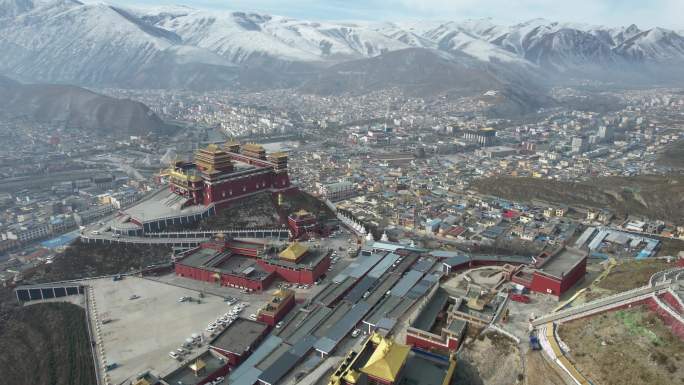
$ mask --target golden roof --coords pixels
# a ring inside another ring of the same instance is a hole
[[[291,261],[295,261],[297,260],[308,251],[307,247],[297,242],[293,242],[293,243],[289,245],[286,249],[282,251],[279,255],[280,258]]]
[[[275,158],[287,158],[288,156],[289,155],[285,152],[280,151],[278,152],[274,152],[270,154],[270,157]]]
[[[344,376],[344,380],[348,383],[352,384],[356,384],[361,374],[357,371],[353,370],[349,370]]]
[[[189,366],[190,369],[195,372],[199,372],[200,371],[206,367],[206,365],[204,361],[200,359],[197,359],[194,363]]]
[[[218,145],[211,143],[213,144],[209,144],[206,148],[206,151],[213,153],[215,153],[221,151],[222,151],[219,147]]]
[[[151,385],[150,383],[147,379],[143,378],[142,378],[132,384],[135,385]]]
[[[304,216],[311,214],[309,212],[303,209],[301,209],[294,213],[296,214],[294,215],[301,216],[299,217]]]
[[[393,342],[392,340],[385,338],[379,338],[380,341],[375,350],[361,371],[366,374],[375,378],[390,382],[396,381],[397,377],[407,358],[410,350],[409,346]]]
[[[242,146],[244,151],[245,150],[246,150],[255,152],[264,151],[263,145],[262,147],[261,145],[254,143],[248,143]]]
[[[201,177],[195,174],[189,174],[184,172],[180,170],[173,169],[169,169],[168,174],[169,175],[179,180],[184,181],[198,182],[201,181]]]

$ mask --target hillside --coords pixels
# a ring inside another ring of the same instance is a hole
[[[27,116],[37,121],[44,122],[54,122],[96,131],[104,135],[110,135],[116,137],[125,137],[131,135],[145,136],[151,134],[167,134],[175,131],[174,127],[163,122],[158,116],[142,103],[130,100],[120,99],[104,96],[82,88],[64,85],[42,84],[22,84],[0,76],[0,115],[17,116]]]
[[[666,147],[663,151],[659,156],[657,162],[662,165],[680,169],[684,169],[684,140],[680,140]]]
[[[95,371],[87,333],[84,309],[76,305],[65,303],[45,303],[22,307],[18,307],[5,311],[1,314],[0,331],[0,377],[5,385],[53,385],[58,384],[81,385],[95,385]],[[3,294],[11,293],[9,289],[2,288]]]
[[[350,93],[361,94],[378,89],[399,87],[410,93],[420,95],[445,92],[455,90],[461,94],[480,93],[490,89],[501,88],[503,82],[476,64],[476,60],[463,54],[453,55],[438,51],[419,48],[410,48],[402,50],[389,52],[372,58],[351,61],[335,65],[324,70],[301,87],[303,91],[327,95],[332,94]]]
[[[499,177],[478,179],[472,183],[472,187],[481,193],[517,201],[527,202],[538,200],[552,203],[591,208],[608,208],[620,216],[630,215],[639,215],[654,219],[660,219],[684,225],[684,176],[638,176],[636,177],[603,177],[575,183],[536,178],[516,177]]]
[[[124,273],[141,269],[151,265],[171,262],[171,251],[170,247],[127,244],[90,244],[76,241],[62,253],[57,255],[52,264],[42,264],[32,272],[26,274],[26,282],[34,283],[50,282]]]

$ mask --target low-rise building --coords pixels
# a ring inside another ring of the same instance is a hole
[[[287,313],[295,306],[295,295],[294,291],[287,289],[279,289],[274,294],[270,301],[263,306],[257,313],[257,320],[272,326],[274,326],[287,315]]]

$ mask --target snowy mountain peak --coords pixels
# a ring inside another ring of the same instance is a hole
[[[617,28],[535,19],[512,25],[497,24],[491,19],[475,19],[459,21],[345,22],[299,20],[294,18],[253,12],[199,10],[184,6],[125,8],[87,0],[85,4],[75,0],[0,0],[0,47],[6,59],[0,62],[0,71],[29,79],[91,83],[131,81],[153,77],[155,85],[167,83],[163,76],[172,76],[174,85],[177,81],[197,83],[199,79],[218,71],[226,82],[235,77],[236,66],[264,75],[260,70],[281,74],[283,69],[296,68],[298,74],[343,63],[379,57],[391,52],[409,49],[435,50],[449,55],[427,55],[420,60],[431,60],[437,57],[483,67],[516,74],[545,72],[556,74],[622,71],[633,65],[658,65],[663,62],[684,64],[684,38],[681,33],[661,28],[641,30],[635,24]],[[414,53],[392,57],[419,57]],[[166,73],[160,73],[158,66],[164,67]]]

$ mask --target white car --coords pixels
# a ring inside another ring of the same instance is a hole
[[[171,351],[173,352],[169,352],[169,357],[170,357],[174,359],[178,359],[179,357],[179,355],[175,352]]]
[[[283,321],[278,322],[275,326],[278,330],[279,329],[283,326]]]
[[[352,337],[355,338],[359,336],[361,332],[361,330],[359,329],[355,329],[351,334]]]
[[[255,320],[257,319],[257,315],[253,313],[254,314],[250,314],[249,317],[251,320]]]

